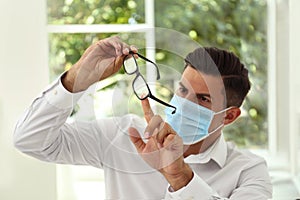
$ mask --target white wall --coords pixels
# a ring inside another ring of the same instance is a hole
[[[299,51],[300,45],[300,11],[299,13],[300,7],[300,0],[290,0],[290,41],[290,68],[289,72],[290,76],[290,104],[289,102],[290,108],[290,121],[289,125],[291,128],[291,154],[292,165],[291,170],[292,174],[294,175],[298,174],[300,180],[300,160],[299,162],[300,154],[300,124],[299,126],[300,120],[300,49]]]
[[[29,105],[31,101],[48,82],[47,55],[46,8],[46,0],[0,0],[0,99],[0,200],[52,200],[56,199],[56,174],[54,165],[41,162],[23,155],[14,149],[12,142],[13,129],[17,119],[24,109]]]

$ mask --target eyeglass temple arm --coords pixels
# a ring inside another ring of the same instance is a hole
[[[157,74],[157,79],[156,77],[157,80],[160,79],[160,75],[158,67],[156,64],[157,63],[155,63],[142,55],[138,53],[136,53],[132,51],[128,52],[131,54],[135,54],[139,56],[141,58],[153,64],[156,68]]]
[[[164,105],[168,107],[170,107],[174,109],[172,112],[172,114],[175,114],[176,110],[176,107],[169,104],[159,99],[150,93],[148,97]]]

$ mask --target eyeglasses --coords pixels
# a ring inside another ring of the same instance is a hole
[[[156,80],[160,79],[160,76],[158,68],[156,64],[152,61],[148,59],[140,54],[130,51],[128,55],[124,58],[123,64],[124,70],[126,74],[131,75],[136,74],[136,76],[132,83],[132,85],[135,95],[139,98],[137,99],[143,100],[149,97],[150,98],[168,107],[171,107],[175,110],[171,112],[173,115],[176,111],[176,107],[173,106],[159,99],[152,94],[150,88],[145,79],[140,72],[139,69],[137,62],[134,56],[134,55],[138,55],[138,57],[148,62],[149,62],[155,66],[157,75]]]

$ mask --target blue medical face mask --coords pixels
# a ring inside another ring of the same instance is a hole
[[[166,118],[166,122],[172,127],[183,140],[184,145],[189,145],[194,144],[204,139],[214,132],[218,130],[224,126],[224,124],[222,124],[211,132],[208,131],[209,128],[214,115],[224,112],[230,108],[225,109],[216,113],[211,110],[186,99],[176,95],[175,94],[169,103],[177,108],[177,109],[175,114],[171,114],[172,109],[168,108],[165,109]]]

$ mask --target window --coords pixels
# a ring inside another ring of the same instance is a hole
[[[252,84],[252,88],[243,106],[243,111],[242,115],[233,126],[228,126],[225,130],[225,135],[228,140],[233,140],[238,146],[249,148],[268,148],[267,107],[268,97],[266,91],[268,91],[267,76],[268,67],[267,26],[267,4],[266,0],[227,1],[218,1],[214,0],[210,1],[202,0],[180,1],[173,1],[172,5],[168,0],[155,1],[155,25],[159,27],[163,27],[178,31],[188,36],[203,46],[214,46],[232,51],[239,56],[249,69],[250,77]],[[166,55],[158,62],[163,62],[170,66],[175,66],[171,61],[173,56],[158,50],[158,53]],[[177,62],[176,67],[182,68],[182,62]]]
[[[247,148],[268,149],[268,112],[267,108],[268,96],[268,78],[267,7],[267,0],[224,1],[212,0],[175,0],[171,3],[167,0],[154,1],[150,0],[111,1],[93,0],[48,0],[48,25],[50,53],[49,54],[50,80],[54,79],[65,70],[69,69],[80,57],[84,50],[93,42],[117,33],[129,44],[134,44],[139,47],[154,47],[142,49],[143,53],[152,60],[156,60],[160,67],[163,77],[155,91],[159,97],[168,100],[172,95],[176,81],[179,77],[183,67],[183,59],[186,54],[199,44],[203,46],[214,46],[232,51],[237,54],[249,69],[252,88],[243,106],[242,115],[234,125],[226,128],[225,133],[227,139],[232,140],[241,147]],[[61,166],[58,171],[59,181],[63,176],[63,181],[75,179],[74,189],[80,184],[80,188],[84,188],[83,182],[89,185],[91,181],[103,180],[103,174],[93,175],[84,174],[92,169]],[[89,120],[96,117],[103,116],[103,111],[98,113],[88,112],[83,112],[83,105],[75,111],[77,116]],[[122,82],[118,74],[106,82],[99,84],[96,89],[112,87],[117,82]],[[171,47],[186,40],[190,42],[186,45]],[[108,95],[113,95],[111,89],[102,91]],[[65,194],[73,188],[65,188],[61,191]],[[175,69],[173,74],[169,73],[170,66]],[[153,31],[154,24],[159,28],[157,32]],[[106,110],[106,115],[112,115],[111,111]],[[100,110],[95,102],[96,111]],[[171,39],[175,34],[175,40]],[[151,72],[147,71],[148,77]],[[183,40],[178,41],[178,37]],[[162,111],[158,107],[158,112]],[[94,193],[99,193],[96,189]]]
[[[118,33],[124,41],[130,44],[134,44],[138,46],[154,46],[154,40],[152,32],[153,24],[153,2],[148,0],[111,1],[93,0],[87,0],[83,1],[77,0],[59,0],[53,1],[47,0],[48,20],[49,46],[49,58],[50,80],[51,81],[58,77],[61,73],[70,68],[80,57],[84,51],[91,43]],[[66,166],[57,166],[57,179],[58,199],[66,200],[69,199],[104,199],[103,172],[90,167]],[[78,109],[74,109],[77,118],[88,120],[103,114],[103,112],[95,113],[88,108],[83,108],[85,101],[93,101],[93,97],[97,98],[97,94],[90,98],[89,94],[82,98],[83,103],[79,105]],[[102,82],[99,86],[101,89],[114,85],[119,79],[117,75],[109,80]],[[154,60],[153,50],[145,48],[144,52],[150,59]],[[104,90],[105,95],[111,95],[110,91]],[[106,115],[111,115],[107,111]],[[102,105],[106,102],[102,101]]]
[[[187,1],[175,1],[171,4],[168,0],[155,1],[155,26],[174,30],[184,34],[204,46],[215,46],[233,51],[239,56],[249,69],[252,85],[252,89],[243,107],[243,115],[234,126],[228,127],[226,131],[231,133],[226,135],[228,139],[233,140],[240,146],[255,148],[266,148],[268,144],[267,113],[267,78],[267,62],[268,58],[267,37],[267,5],[266,0],[246,1],[241,2],[229,1],[207,1],[201,0]],[[145,32],[141,34],[133,33],[135,28],[142,28],[137,25],[145,25],[145,8],[144,1],[98,1],[94,0],[84,1],[67,0],[61,1],[48,1],[48,12],[50,55],[49,61],[52,80],[75,63],[86,48],[93,42],[119,32],[127,32],[127,34],[119,34],[129,43],[144,47],[147,41]],[[180,72],[182,68],[182,58],[174,53],[165,51],[170,48],[159,39],[163,35],[156,35],[156,39],[161,41],[155,55],[158,63],[174,67]],[[130,22],[132,26],[125,26]]]

